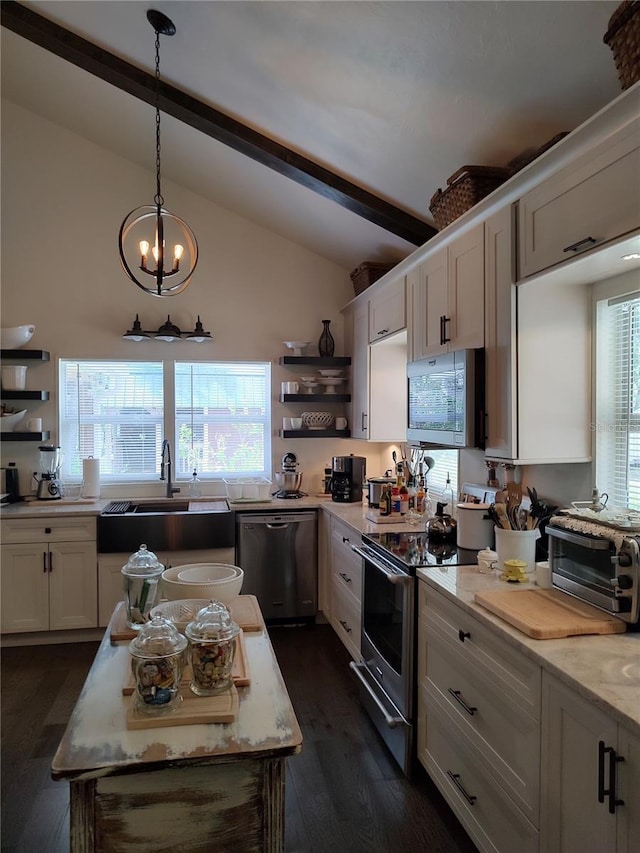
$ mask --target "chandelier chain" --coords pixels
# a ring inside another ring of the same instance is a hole
[[[160,80],[160,57],[159,53],[160,37],[160,33],[156,29],[155,52],[155,101],[156,115],[155,119],[156,129],[156,194],[154,198],[154,202],[158,207],[162,207],[164,201],[161,190],[161,156],[160,127],[160,108],[159,104],[160,100],[159,86]]]

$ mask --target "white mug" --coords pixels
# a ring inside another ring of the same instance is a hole
[[[26,386],[26,380],[27,366],[23,365],[17,365],[13,366],[1,367],[1,373],[2,387],[6,390],[24,390]]]
[[[26,421],[26,427],[27,431],[31,432],[38,433],[42,431],[42,418],[31,418]]]
[[[296,382],[281,382],[281,392],[284,394],[297,394],[299,389],[299,384]]]
[[[335,426],[337,430],[343,430],[347,429],[347,419],[343,417],[338,417],[335,422]]]
[[[291,421],[291,428],[294,430],[301,430],[302,428],[303,423],[302,418],[295,418],[295,417],[290,419]]]
[[[285,430],[291,430],[292,428],[292,419],[289,417],[283,417],[282,420],[282,429]]]

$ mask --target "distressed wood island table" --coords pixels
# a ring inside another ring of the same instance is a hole
[[[243,633],[250,685],[238,687],[239,701],[235,722],[172,726],[133,730],[127,729],[127,711],[132,697],[122,695],[122,688],[129,678],[130,658],[126,642],[115,645],[110,637],[119,610],[115,610],[52,764],[52,778],[70,783],[70,841],[72,853],[145,853],[181,850],[185,853],[247,853],[251,851],[280,852],[284,849],[284,810],[285,758],[302,751],[302,735],[263,621],[260,629]]]

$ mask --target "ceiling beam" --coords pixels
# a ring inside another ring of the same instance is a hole
[[[160,110],[178,120],[329,199],[367,220],[417,246],[421,245],[438,232],[432,226],[331,171],[169,84],[160,81],[158,93]],[[12,0],[4,0],[0,5],[1,25],[65,60],[151,105],[156,104],[156,84],[155,77]]]

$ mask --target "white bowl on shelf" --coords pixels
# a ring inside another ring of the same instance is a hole
[[[317,392],[317,390],[320,386],[318,380],[314,380],[313,382],[307,381],[300,383],[304,389],[303,393],[309,394],[313,394]]]
[[[342,373],[342,369],[320,369],[319,372],[322,377],[340,377]]]
[[[303,412],[301,416],[303,425],[306,428],[312,430],[323,430],[331,428],[333,425],[335,420],[334,415],[328,412]]]
[[[35,331],[35,326],[30,324],[14,327],[1,328],[0,333],[1,349],[17,349],[26,345],[32,337]]]
[[[304,375],[306,376],[300,376],[300,383],[303,384],[317,384],[318,382],[318,377],[314,375],[315,376],[310,376]]]
[[[325,394],[332,394],[336,393],[337,387],[346,379],[342,378],[331,377],[333,378],[322,378],[318,381],[321,385],[325,386]]]
[[[8,432],[13,431],[24,417],[27,411],[26,409],[19,412],[6,414],[2,414],[0,418],[0,432]]]
[[[312,342],[308,341],[285,341],[284,343],[287,347],[293,351],[293,355],[298,357],[302,356],[302,350],[308,346]]]

